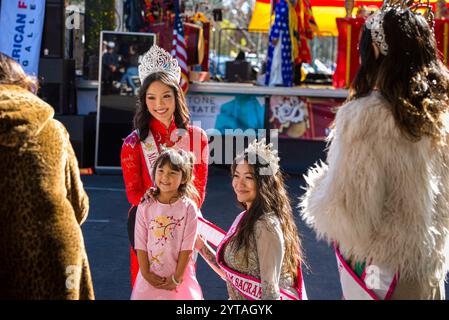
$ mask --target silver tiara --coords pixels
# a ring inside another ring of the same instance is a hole
[[[138,68],[139,72],[139,76],[141,83],[151,74],[157,72],[164,72],[171,78],[179,84],[181,77],[181,70],[176,59],[171,56],[169,52],[168,52],[156,45],[153,45],[144,55],[142,58]]]
[[[383,25],[383,21],[386,11],[387,10],[380,9],[371,15],[366,21],[365,26],[370,30],[372,39],[379,49],[382,55],[386,56],[388,52],[388,44],[386,43],[384,30]]]
[[[259,173],[261,175],[276,175],[279,169],[279,163],[280,159],[278,156],[278,150],[272,150],[273,144],[271,143],[267,145],[265,137],[258,142],[255,138],[243,152],[248,154],[248,160],[249,164],[255,164],[256,159],[251,159],[251,155],[256,155],[261,158],[262,158],[266,165],[266,168],[260,168]]]
[[[433,14],[431,10],[430,0],[385,0],[381,8],[367,19],[365,25],[371,32],[372,39],[379,49],[381,53],[385,56],[388,54],[388,50],[389,48],[386,42],[383,24],[385,14],[390,10],[401,10],[399,11],[411,10],[412,13],[416,15],[422,15],[433,28]],[[425,14],[423,15],[417,10],[425,8],[426,10]]]

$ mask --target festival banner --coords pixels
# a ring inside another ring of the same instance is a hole
[[[38,70],[45,10],[45,0],[6,0],[1,2],[0,23],[1,36],[0,37],[0,52],[10,56],[22,66],[26,73],[38,76]]]

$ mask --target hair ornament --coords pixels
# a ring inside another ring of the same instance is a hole
[[[414,3],[414,1],[408,1],[412,4],[410,4],[410,9],[415,15],[419,15],[424,17],[429,25],[433,30],[434,26],[434,14],[432,11],[432,7],[429,0],[423,1],[421,0]],[[421,13],[420,9],[424,9],[424,14]]]
[[[249,158],[248,160],[250,164],[254,164],[257,159],[251,159],[251,155],[259,157],[259,162],[265,167],[260,169],[259,174],[264,175],[276,175],[280,167],[279,164],[280,159],[278,156],[278,151],[273,149],[273,144],[271,143],[267,145],[265,137],[258,142],[257,139],[254,139],[245,150],[244,153],[248,154]]]
[[[382,55],[386,56],[388,52],[388,44],[386,43],[384,30],[383,27],[383,21],[386,11],[380,9],[371,15],[366,21],[365,26],[370,30],[372,39],[379,49]]]
[[[176,59],[172,57],[170,53],[156,45],[153,45],[143,56],[138,68],[140,80],[142,84],[144,81],[150,74],[158,72],[163,72],[167,74],[170,78],[179,83],[181,76],[181,69]]]
[[[430,0],[391,0],[385,0],[381,8],[373,14],[366,20],[365,25],[371,32],[372,39],[379,49],[381,54],[385,56],[388,54],[388,45],[386,42],[383,24],[384,17],[387,12],[391,10],[396,10],[404,12],[409,9],[415,15],[424,17],[432,28],[434,23],[434,16],[431,9]],[[423,15],[419,10],[425,8],[425,12]]]

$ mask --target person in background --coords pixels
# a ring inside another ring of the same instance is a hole
[[[38,87],[37,81],[27,76],[19,64],[0,52],[0,190],[2,197],[0,208],[0,299],[53,299],[57,300],[74,299],[94,299],[94,293],[89,265],[80,225],[87,219],[89,205],[89,201],[80,178],[77,160],[65,128],[62,124],[53,118],[54,109],[35,95]]]
[[[124,62],[126,65],[126,69],[119,83],[120,86],[128,86],[131,88],[133,96],[138,94],[138,88],[134,82],[134,78],[138,76],[139,55],[138,54],[136,45],[130,45],[129,48],[128,55],[125,57]]]
[[[114,83],[117,79],[117,75],[119,64],[119,57],[115,50],[115,42],[109,41],[106,46],[107,51],[103,54],[102,61],[102,67],[103,93],[108,94],[115,93],[114,87]]]

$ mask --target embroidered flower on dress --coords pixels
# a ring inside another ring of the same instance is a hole
[[[184,217],[177,219],[172,216],[158,216],[150,221],[149,226],[149,230],[153,232],[153,235],[156,239],[156,245],[161,244],[163,247],[168,240],[169,239],[173,239],[173,235],[174,231],[177,226],[181,226],[181,223],[184,219]]]

